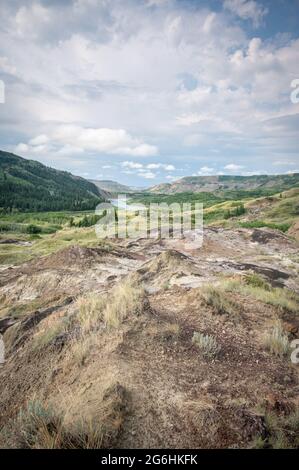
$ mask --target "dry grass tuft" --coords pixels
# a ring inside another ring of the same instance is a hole
[[[290,347],[288,337],[286,333],[284,332],[280,323],[277,323],[270,332],[267,333],[264,340],[265,346],[270,352],[272,354],[279,357],[283,357],[290,353]]]
[[[201,296],[207,305],[213,308],[213,311],[217,314],[224,314],[235,315],[239,311],[239,307],[236,303],[229,299],[225,289],[224,289],[222,285],[217,286],[207,285],[201,288]]]
[[[1,430],[1,447],[8,448],[41,449],[98,449],[111,445],[113,440],[117,437],[123,422],[124,396],[125,390],[118,384],[107,390],[102,399],[101,403],[97,403],[92,415],[88,413],[71,421],[67,420],[66,415],[67,410],[58,411],[59,408],[44,404],[37,400],[29,402],[25,408],[20,411],[16,419],[9,422],[5,428]]]
[[[70,324],[70,320],[67,316],[63,317],[55,318],[54,321],[46,325],[42,330],[41,328],[33,338],[32,343],[32,351],[39,351],[51,344],[54,344],[60,336],[62,338],[67,332]]]
[[[108,294],[103,295],[93,293],[78,299],[77,304],[79,311],[78,318],[82,333],[84,333],[97,329],[101,323],[107,328],[117,328],[126,317],[130,314],[137,314],[141,313],[144,296],[144,289],[138,285],[136,280],[128,277],[123,281],[115,286]]]
[[[224,281],[221,285],[222,289],[227,292],[236,292],[246,296],[250,296],[261,302],[275,307],[278,311],[283,313],[286,312],[297,313],[299,308],[299,295],[285,288],[272,288],[269,283],[266,282],[263,277],[256,274],[248,274],[244,280],[230,280]]]

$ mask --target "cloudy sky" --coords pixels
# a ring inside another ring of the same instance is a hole
[[[299,104],[291,102],[292,81],[299,78],[299,0],[35,0],[0,0],[0,79],[5,83],[5,103],[0,104],[0,148],[91,179],[113,179],[136,186],[147,186],[176,179],[186,175],[275,173],[299,172],[298,132],[299,128]]]

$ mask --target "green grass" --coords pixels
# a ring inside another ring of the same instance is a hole
[[[263,289],[267,291],[269,291],[271,290],[271,286],[265,279],[265,278],[260,275],[256,273],[250,273],[246,275],[245,280],[246,284],[254,288],[258,288]]]
[[[83,227],[94,224],[96,220],[94,211],[28,212],[19,212],[15,210],[11,213],[1,212],[0,233],[0,239],[13,239],[31,242],[31,246],[19,246],[15,244],[0,244],[0,264],[18,264],[36,257],[47,255],[73,244],[88,246],[97,246],[100,242],[97,238],[93,227]],[[157,203],[164,202],[172,203],[199,202],[204,203],[204,226],[217,225],[229,228],[238,227],[250,228],[269,227],[286,232],[298,217],[299,197],[297,188],[295,188],[284,193],[275,195],[271,204],[259,216],[256,220],[250,221],[243,220],[252,204],[258,204],[257,197],[273,194],[274,190],[267,191],[263,190],[247,191],[223,191],[212,193],[182,193],[170,195],[156,195],[147,193],[137,194],[132,197],[132,201],[144,202],[147,206],[151,201]],[[244,203],[246,214],[237,214]]]
[[[240,222],[240,226],[243,228],[261,228],[265,227],[282,231],[284,233],[288,231],[292,224],[290,223],[276,223],[268,222],[260,220],[256,220],[254,221],[244,222]]]
[[[91,217],[95,214],[91,211],[86,212],[68,212],[18,213],[6,214],[1,218],[0,229],[0,240],[13,239],[19,241],[31,242],[26,246],[15,244],[0,244],[0,264],[16,265],[30,260],[34,258],[50,254],[74,244],[89,246],[95,246],[108,244],[103,241],[98,239],[95,232],[94,227],[70,227],[70,220],[76,225],[86,216]],[[12,226],[12,231],[1,232],[1,225]],[[39,233],[33,233],[32,226],[28,231],[28,227],[33,225],[40,228]]]
[[[252,443],[251,447],[259,449],[286,449],[291,448],[298,449],[299,443],[299,410],[293,411],[286,415],[284,414],[278,415],[273,412],[269,412],[262,407],[258,412],[263,414],[264,416],[267,433],[267,437],[263,439],[261,436],[257,436]]]
[[[257,275],[246,276],[244,282],[235,280],[229,281],[223,281],[222,286],[223,291],[234,291],[244,295],[252,297],[257,300],[274,307],[282,313],[286,312],[298,314],[299,310],[299,297],[296,293],[285,288],[273,288],[262,278],[258,279]]]

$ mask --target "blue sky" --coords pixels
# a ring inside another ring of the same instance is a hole
[[[59,169],[64,169],[90,179],[112,179],[135,186],[148,186],[163,182],[170,182],[187,175],[284,173],[299,171],[298,131],[299,127],[299,104],[290,102],[291,82],[299,77],[299,0],[179,0],[46,0],[26,1],[0,2],[0,78],[5,84],[5,103],[0,105],[0,147]]]

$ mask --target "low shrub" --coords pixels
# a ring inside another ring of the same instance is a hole
[[[213,336],[207,335],[205,335],[199,332],[194,332],[192,340],[192,343],[199,349],[203,356],[207,357],[208,358],[213,358],[217,357],[220,351],[220,348],[216,340]]]

